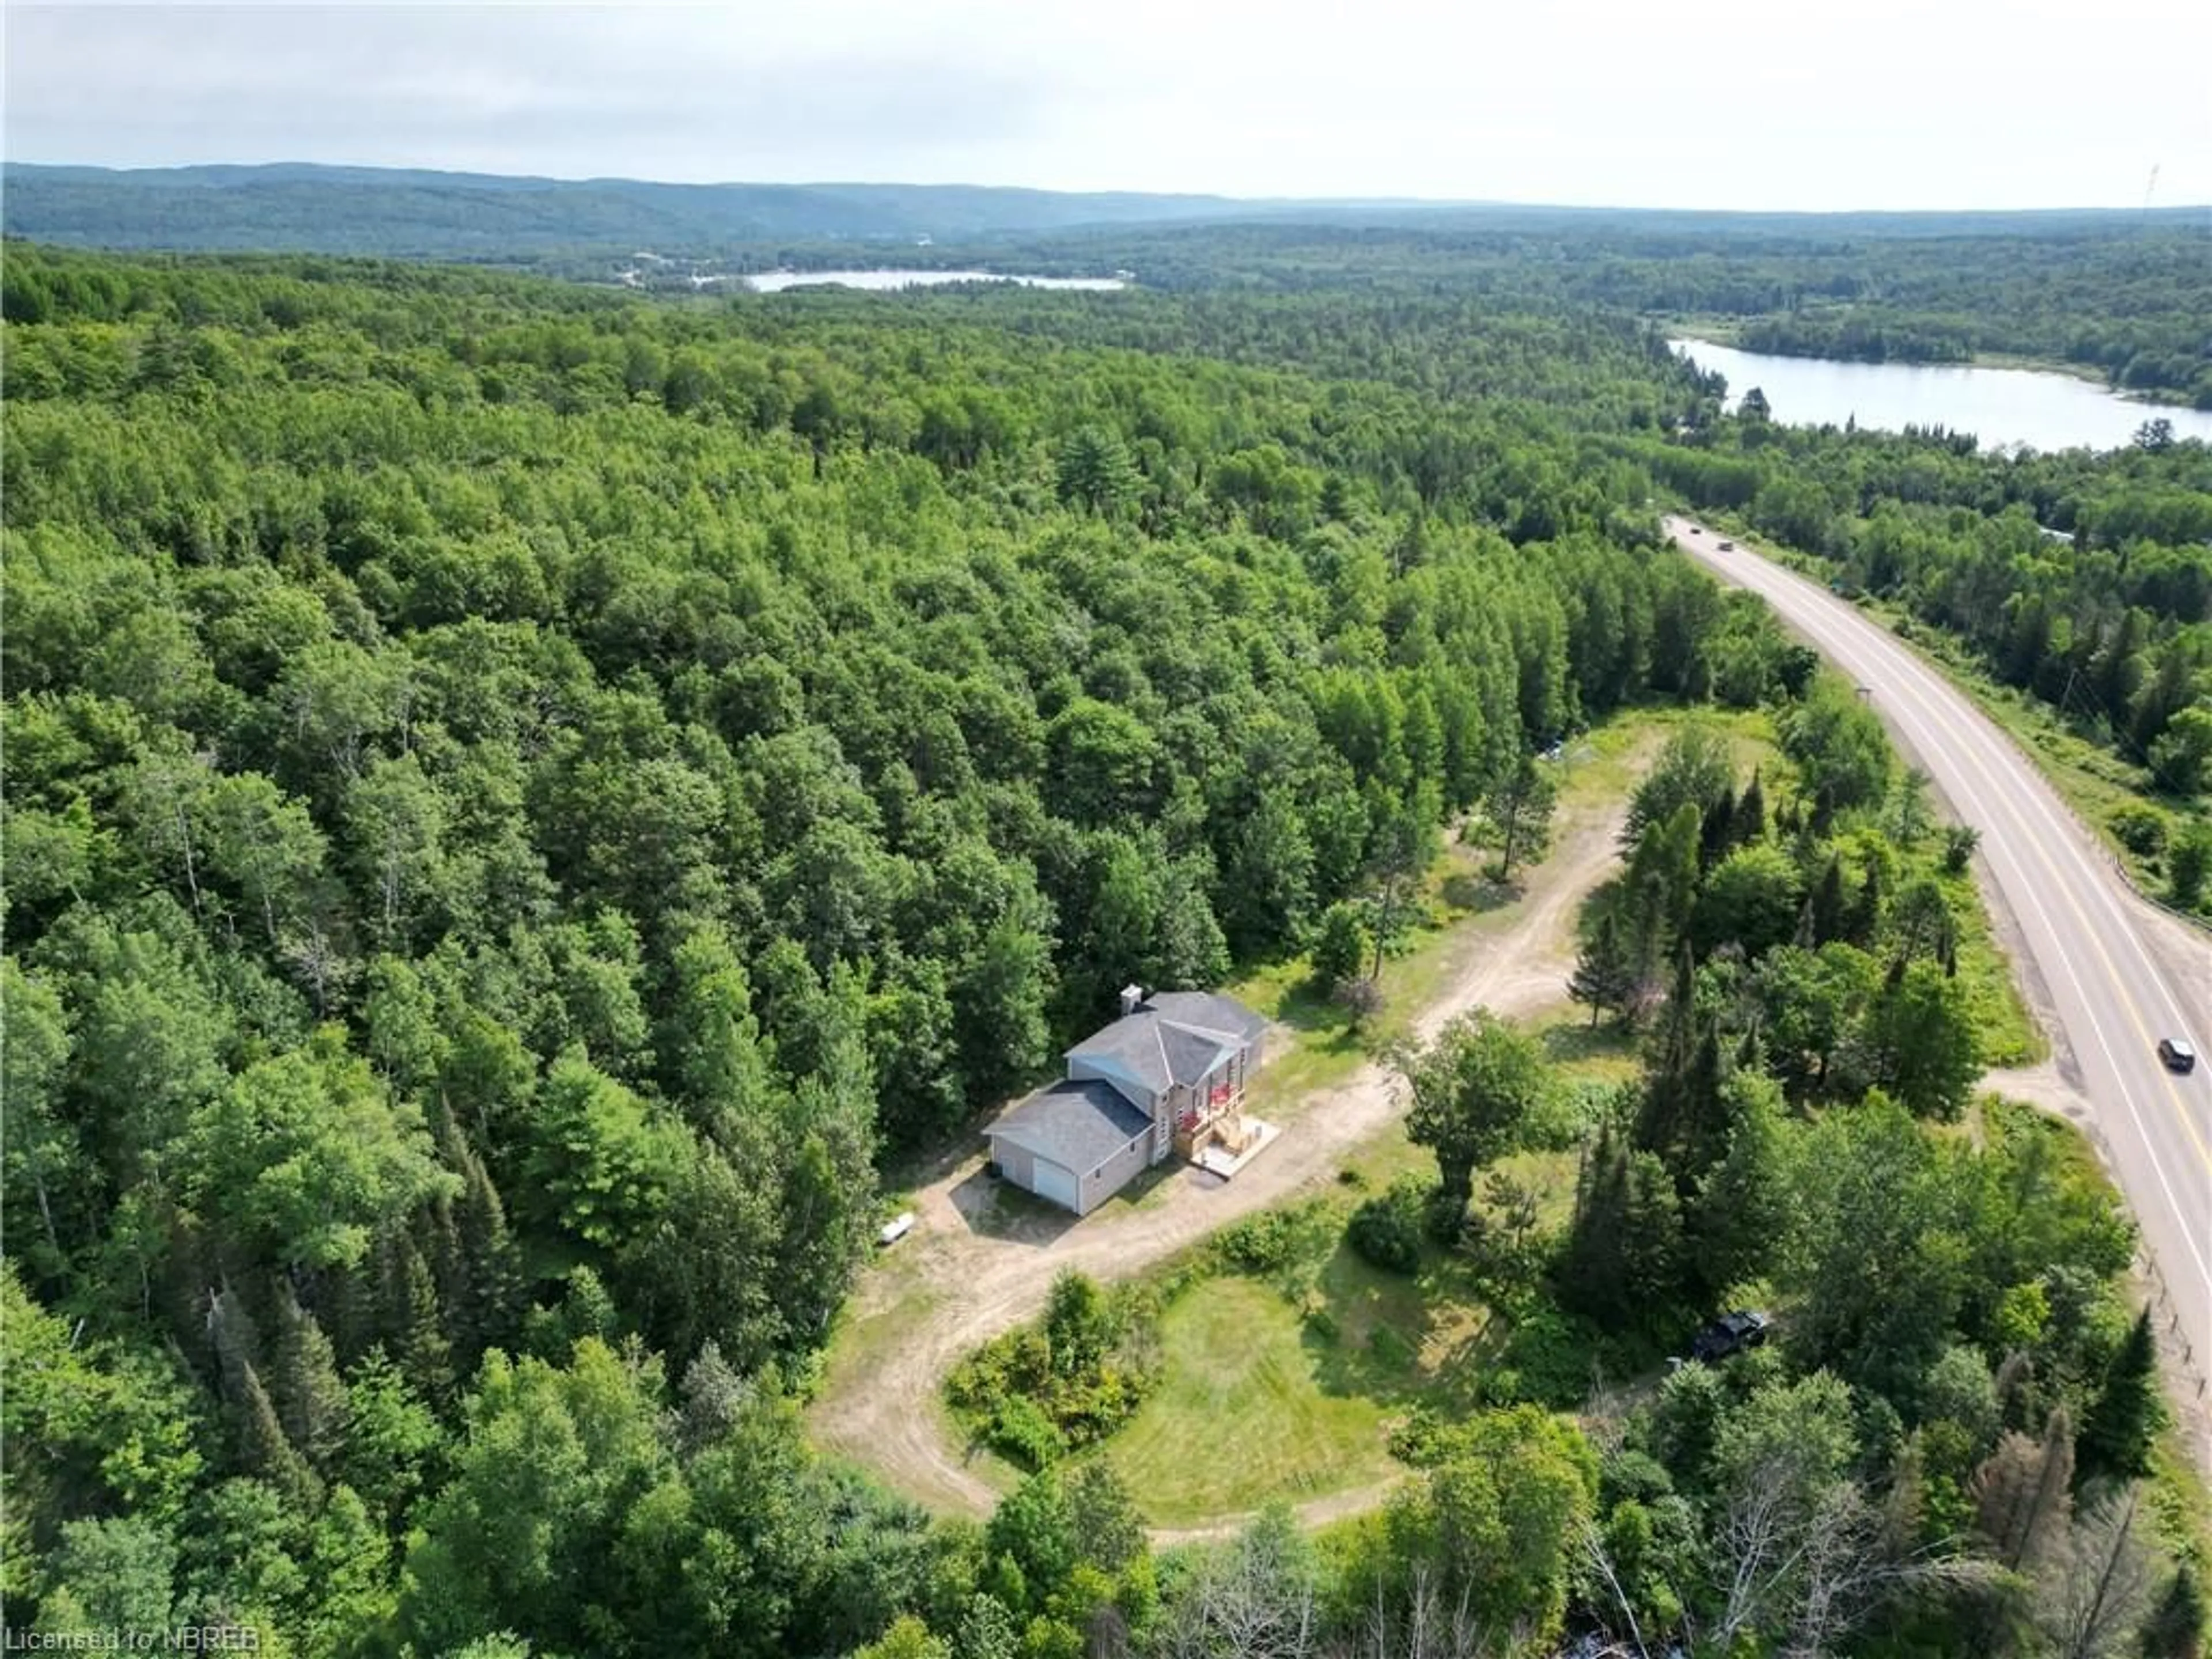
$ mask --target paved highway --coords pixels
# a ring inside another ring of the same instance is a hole
[[[2207,1444],[2202,1382],[2212,1367],[2212,944],[2189,944],[2180,966],[2198,971],[2178,975],[2153,930],[2173,927],[2130,890],[2107,855],[2014,743],[1962,693],[1881,625],[1819,586],[1741,548],[1723,552],[1711,529],[1693,535],[1687,520],[1666,520],[1676,544],[1723,580],[1762,595],[1784,623],[1869,691],[1871,702],[1966,823],[1979,831],[1984,878],[2016,924],[2016,937],[2038,975],[2106,1147],[2172,1306],[2161,1322],[2185,1341],[2194,1374],[2180,1390],[2197,1422],[2200,1455]],[[2154,1046],[2165,1035],[2189,1036],[2203,1055],[2194,1073],[2176,1076],[2160,1062]]]

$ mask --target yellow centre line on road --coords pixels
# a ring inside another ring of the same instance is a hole
[[[2155,1041],[2141,1012],[2130,981],[2120,974],[2106,948],[2100,934],[2081,907],[2074,883],[2067,880],[2040,838],[2031,834],[2027,836],[2037,860],[2057,888],[2112,983],[2117,998],[2145,1052],[2153,1049]],[[2212,1172],[2212,1154],[2194,1124],[2188,1101],[2172,1074],[2161,1071],[2161,1080],[2183,1128],[2208,1172]],[[1960,748],[1965,762],[1997,799],[2008,799],[1999,779],[1984,764],[1978,746],[1969,741]],[[2171,996],[2154,965],[2143,957],[2142,947],[2122,915],[2121,928],[2134,946],[2146,977]],[[1924,720],[1939,724],[1942,710],[1926,701],[1923,692],[1907,681],[1907,694]],[[1900,645],[1896,648],[1918,674],[1931,674],[1909,649]],[[2067,836],[2066,825],[2052,822],[2047,811],[2041,815],[2055,834]],[[2027,794],[2033,799],[2037,780],[2031,777]],[[2099,1024],[2094,1008],[2088,1013],[2092,1024]],[[2093,882],[2099,878],[2094,866],[2088,871]],[[2075,850],[2078,878],[2080,873],[2079,849]],[[2033,765],[2022,757],[2019,763],[2024,767]],[[2100,1026],[2098,1039],[2105,1042]]]
[[[2128,981],[2120,975],[2075,892],[2027,821],[2020,794],[2028,796],[2048,830],[2065,838],[2078,878],[2085,867],[2093,884],[2102,877],[2096,866],[2084,865],[2080,849],[2062,822],[2054,817],[2040,793],[2041,779],[2024,757],[2014,754],[2013,763],[2027,787],[2008,792],[1984,762],[1970,736],[1954,744],[1940,741],[1953,732],[1940,702],[1929,699],[1928,687],[1949,690],[1917,656],[1899,642],[1869,628],[1868,638],[1852,641],[1845,626],[1844,654],[1866,654],[1881,662],[1887,646],[1906,667],[1892,690],[1899,691],[1911,725],[1923,729],[1923,749],[1932,757],[1941,751],[1978,775],[1995,804],[2009,808],[2023,837],[2034,843],[2035,857],[2046,876],[2064,891],[2068,907],[2102,965],[2118,1001],[2147,1053],[2153,1042]],[[2181,1229],[2184,1243],[2201,1274],[2212,1280],[2189,1212],[2173,1191],[2126,1081],[2127,1068],[2121,1066],[2094,1006],[2075,970],[2074,962],[2018,854],[2003,841],[1991,846],[2012,857],[2021,875],[2021,896],[2033,907],[2057,947],[2057,968],[2064,972],[2082,1006],[2082,1018],[2117,1080],[2123,1103],[2148,1157],[2151,1173]],[[2161,1079],[2184,1132],[2195,1148],[2198,1162],[2212,1171],[2212,1158],[2191,1116],[2188,1101],[2170,1073]],[[2145,976],[2171,1003],[2173,992],[2143,956],[2142,946],[2122,910],[2116,918],[2145,969]],[[1743,556],[1785,588],[1793,575],[1745,549]],[[1816,618],[1809,630],[1835,645],[1836,618]],[[1753,580],[1745,584],[1760,592],[1764,585]],[[1682,542],[1686,551],[1700,551]],[[1772,591],[1761,594],[1774,601]]]

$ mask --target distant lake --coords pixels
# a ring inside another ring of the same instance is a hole
[[[917,270],[784,271],[751,275],[741,279],[757,292],[771,293],[805,285],[830,285],[878,291],[963,283],[1000,283],[1049,289],[1097,291],[1119,290],[1129,284],[1121,277],[1060,277],[969,270]]]
[[[2107,449],[2126,446],[2142,422],[2160,416],[2171,421],[2175,437],[2212,440],[2212,412],[2129,401],[2099,385],[2062,374],[1978,367],[1881,364],[1755,354],[1691,338],[1668,342],[1702,368],[1727,377],[1729,410],[1753,386],[1764,391],[1776,421],[1796,424],[1846,423],[1897,431],[1909,425],[1974,434],[1986,450],[2025,443],[2044,452],[2076,447]]]

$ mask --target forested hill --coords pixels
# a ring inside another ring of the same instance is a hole
[[[289,165],[125,171],[9,163],[0,213],[7,234],[58,244],[133,250],[297,252],[446,259],[526,268],[602,285],[621,281],[690,294],[696,279],[771,268],[896,264],[1091,276],[1131,269],[1147,289],[1239,293],[1390,289],[1415,299],[1453,293],[1524,309],[1559,305],[1702,320],[1757,350],[1869,360],[1950,363],[2002,353],[2081,365],[2121,387],[2212,408],[2207,213],[2201,208],[2121,212],[1741,214],[1407,201],[1308,201],[885,185],[677,185]]]
[[[1591,446],[1709,410],[1711,394],[1632,325],[1498,313],[1433,343],[1468,384],[1525,379],[1536,396],[1446,404],[1417,385],[1231,364],[1175,345],[1203,328],[1160,297],[959,295],[917,308],[835,301],[679,307],[465,271],[275,262],[130,261],[9,248],[4,427],[9,1615],[52,1629],[243,1620],[276,1652],[509,1653],[496,1632],[537,1632],[542,1653],[835,1653],[872,1639],[961,1546],[806,1453],[782,1392],[820,1346],[872,1225],[878,1161],[945,1139],[1023,1085],[1128,981],[1193,987],[1300,946],[1325,908],[1404,864],[1530,747],[1633,699],[1762,698],[1795,658],[1764,617],[1655,545],[1647,471]],[[1411,322],[1350,302],[1331,314],[1339,349],[1387,368]],[[1243,355],[1319,357],[1316,316],[1291,308],[1248,319]],[[1101,343],[1158,325],[1151,350]]]
[[[582,247],[692,252],[766,240],[977,237],[1088,225],[1227,217],[1266,208],[1224,198],[1130,192],[1083,193],[971,186],[824,183],[683,185],[614,179],[585,180],[296,164],[118,170],[16,164],[5,167],[5,228],[10,235],[106,247],[299,251],[506,260]]]
[[[1876,362],[1963,362],[1996,353],[2080,365],[2121,387],[2212,409],[2212,219],[2203,209],[2144,214],[1837,215],[1612,214],[1502,209],[1491,213],[1440,213],[1391,225],[1312,222],[1121,227],[1012,240],[996,257],[1047,271],[1133,268],[1147,286],[1184,291],[1325,292],[1384,287],[1410,295],[1453,292],[1520,306],[1561,303],[1716,325],[1751,350]]]
[[[1838,240],[1948,239],[2077,239],[2203,229],[2201,209],[2122,213],[2087,210],[1998,213],[1724,213],[1400,199],[1254,198],[1132,191],[1077,192],[976,185],[847,183],[688,185],[619,179],[574,179],[297,163],[125,169],[9,162],[4,168],[6,234],[58,244],[139,250],[313,252],[513,262],[587,249],[628,254],[641,247],[672,255],[726,254],[741,246],[832,241],[992,240],[1088,229],[1244,222],[1464,234],[1474,232],[1596,238],[1681,239],[1690,250],[1723,242],[1833,246]]]

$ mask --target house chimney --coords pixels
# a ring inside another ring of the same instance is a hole
[[[1120,994],[1121,1015],[1125,1018],[1133,1014],[1142,1005],[1146,999],[1146,994],[1141,986],[1133,983],[1122,988]]]

